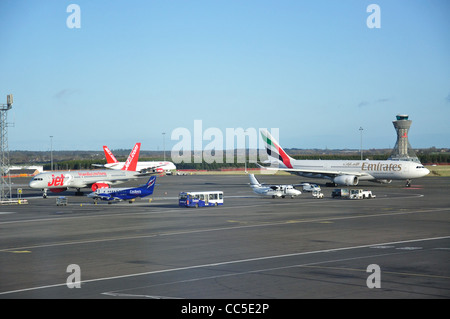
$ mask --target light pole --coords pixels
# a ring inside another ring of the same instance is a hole
[[[52,147],[52,142],[53,136],[50,136],[51,142],[51,171],[53,171],[53,162]]]
[[[360,146],[361,162],[363,159],[363,155],[362,144],[362,140],[363,130],[365,130],[361,127],[359,128],[360,134]]]
[[[164,162],[166,161],[165,152],[165,135],[166,133],[164,132],[162,133],[163,137],[163,152],[164,156],[163,154],[164,158]]]
[[[245,169],[245,173],[249,173],[247,171],[247,141],[246,143],[247,139],[246,137],[247,135],[247,130],[244,130],[244,157]]]

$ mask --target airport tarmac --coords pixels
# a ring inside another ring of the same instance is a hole
[[[254,299],[349,298],[450,298],[450,177],[427,177],[413,181],[412,187],[407,188],[399,181],[384,185],[365,182],[355,188],[370,189],[378,197],[368,200],[331,199],[332,187],[323,187],[323,180],[309,180],[294,176],[262,175],[258,177],[261,183],[287,184],[307,181],[321,184],[325,199],[313,199],[310,193],[304,193],[297,198],[275,199],[257,197],[248,186],[249,180],[246,175],[191,175],[158,177],[154,195],[131,204],[125,202],[110,204],[101,201],[96,205],[87,197],[73,196],[74,192],[51,194],[44,200],[41,193],[28,187],[29,178],[12,179],[14,198],[17,188],[22,188],[22,198],[29,200],[27,205],[0,205],[0,298],[66,298],[73,299],[106,298]],[[207,208],[179,208],[177,198],[179,191],[224,190],[224,206]],[[56,206],[56,196],[68,196],[68,206]],[[122,185],[134,186],[145,183],[146,178]]]

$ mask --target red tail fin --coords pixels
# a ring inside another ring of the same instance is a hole
[[[138,158],[139,158],[139,155],[141,143],[136,143],[123,167],[122,170],[132,171],[136,171]]]
[[[111,151],[109,149],[107,146],[103,146],[104,151],[107,163],[109,164],[113,163],[117,163],[118,162]]]

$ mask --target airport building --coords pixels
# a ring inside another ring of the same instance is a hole
[[[392,121],[397,134],[397,140],[393,150],[389,159],[392,160],[400,160],[420,162],[415,152],[412,148],[409,142],[408,137],[409,130],[412,123],[408,115],[400,114],[396,116],[396,121]]]

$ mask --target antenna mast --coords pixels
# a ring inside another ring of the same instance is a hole
[[[13,100],[13,95],[9,94],[7,97],[7,104],[0,104],[0,176],[0,200],[2,203],[7,201],[11,201],[11,195],[12,197],[11,188],[10,168],[9,155],[9,151],[7,129],[8,125],[7,120],[7,111],[12,108]]]

